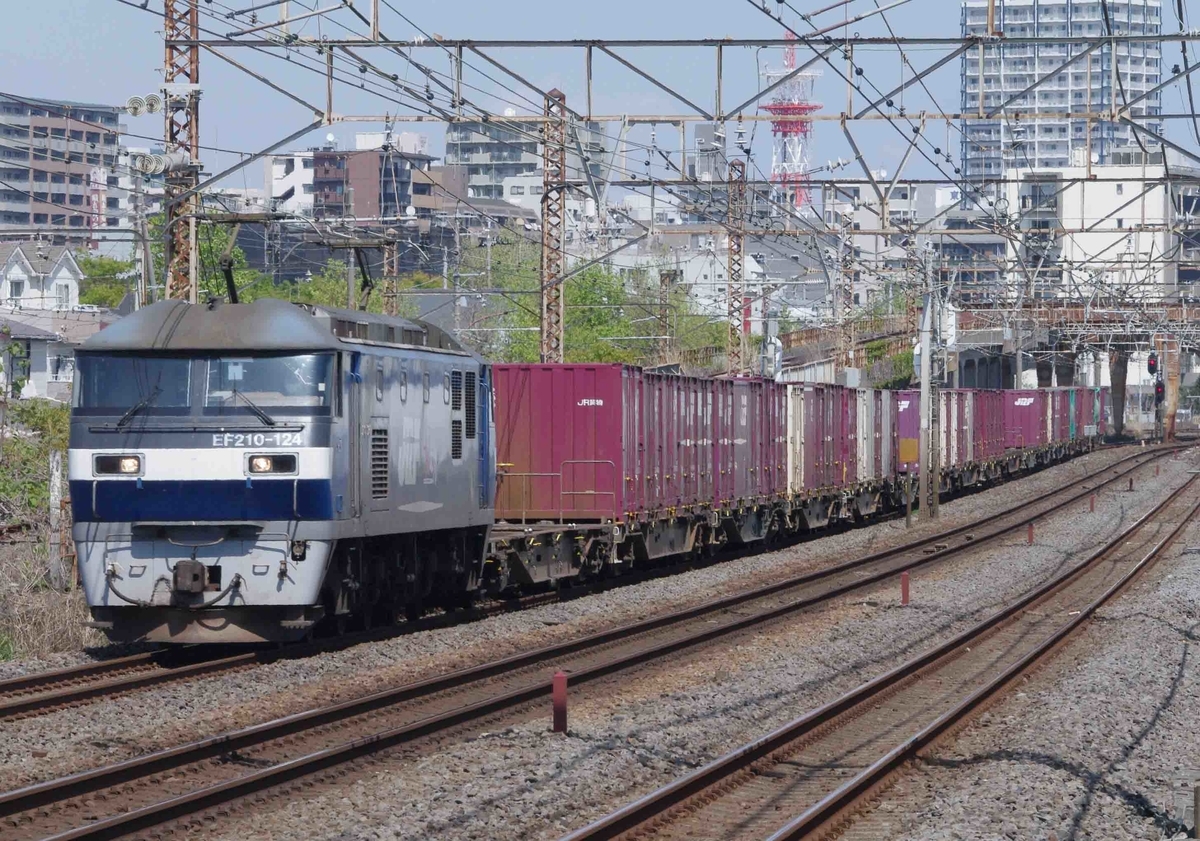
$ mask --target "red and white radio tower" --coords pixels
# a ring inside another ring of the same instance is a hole
[[[817,73],[798,73],[778,87],[772,100],[762,108],[777,119],[772,120],[773,150],[771,179],[780,193],[783,202],[798,210],[809,204],[808,190],[804,183],[808,177],[808,150],[812,126],[811,116],[822,106],[812,100]],[[794,73],[796,66],[795,46],[789,44],[785,49],[783,70],[766,70],[763,75],[769,86]],[[795,36],[789,32],[786,36],[793,41]]]

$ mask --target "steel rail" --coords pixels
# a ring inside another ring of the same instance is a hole
[[[571,683],[578,685],[777,619],[924,565],[938,562],[1045,517],[1175,450],[1163,449],[1131,456],[1115,464],[1137,461],[1123,471],[1110,466],[990,517],[887,550],[674,613],[332,705],[295,714],[113,764],[0,794],[0,817],[17,814],[295,734],[534,665],[619,642],[628,638],[708,615],[870,564],[924,549],[925,553],[908,563],[859,577],[845,585],[682,637],[571,672]],[[111,838],[135,832],[320,770],[544,698],[549,693],[550,681],[538,678],[519,688],[268,767],[255,772],[70,830],[54,838]],[[953,547],[936,545],[950,536],[978,530],[981,525],[1020,512],[1063,493],[1068,498],[996,528],[981,538],[969,532],[965,541]],[[1096,485],[1087,485],[1109,472],[1115,474]],[[1079,493],[1069,494],[1078,485],[1086,485]]]
[[[721,795],[723,786],[735,787],[734,776],[854,710],[874,702],[893,688],[935,663],[954,655],[1048,596],[1072,585],[1168,508],[1200,481],[1200,476],[1195,476],[1080,564],[1031,591],[1022,598],[946,642],[861,685],[842,696],[814,710],[623,807],[563,837],[562,841],[600,841],[632,834],[700,796]],[[1198,500],[1185,518],[1111,586],[1064,625],[976,691],[795,818],[771,835],[768,841],[796,841],[825,826],[855,801],[873,790],[887,776],[1052,649],[1125,586],[1175,540],[1200,509]]]
[[[0,721],[40,714],[91,700],[251,666],[271,664],[280,660],[297,659],[347,648],[364,643],[389,639],[416,632],[451,626],[546,603],[548,597],[559,599],[559,594],[537,594],[513,600],[475,607],[465,612],[426,617],[397,627],[388,626],[266,650],[256,649],[226,656],[216,656],[199,645],[141,653],[125,657],[26,675],[0,681]],[[111,679],[75,686],[68,684],[115,674]],[[176,664],[173,659],[199,657],[199,661]]]
[[[546,600],[538,594],[518,599],[516,605],[508,601],[449,616],[430,617],[397,628],[382,627],[333,639],[319,640],[267,651],[257,650],[221,657],[205,657],[198,662],[175,665],[169,661],[180,652],[168,650],[142,653],[100,662],[30,674],[0,681],[0,720],[31,716],[106,697],[252,666],[269,664],[282,659],[296,659],[368,642],[392,638],[416,631],[485,618],[504,612],[543,604]],[[901,552],[930,545],[981,525],[987,520],[980,520],[891,550],[866,556],[811,574],[824,577]],[[1117,466],[1145,457],[1145,452],[1123,458],[1085,478],[1056,489],[1054,493],[1098,477]],[[629,580],[598,582],[600,589],[643,581],[645,576],[635,575]],[[1043,496],[998,513],[993,517],[1003,517],[1027,505],[1037,504]],[[757,598],[769,594],[769,588],[746,593],[744,598]],[[113,675],[110,679],[76,685],[71,683]],[[775,585],[776,589],[804,582],[798,579]],[[593,592],[594,588],[581,588],[581,596]],[[664,573],[662,569],[650,571],[651,577]],[[186,650],[196,652],[204,648],[189,646]]]

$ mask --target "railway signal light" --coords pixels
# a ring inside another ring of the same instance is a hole
[[[1163,381],[1160,379],[1155,381],[1154,390],[1155,405],[1161,404],[1165,398],[1165,387]]]
[[[1156,352],[1151,352],[1148,357],[1147,362],[1147,370],[1150,375],[1156,375],[1158,368],[1158,358]]]

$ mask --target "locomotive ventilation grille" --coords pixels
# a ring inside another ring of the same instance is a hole
[[[476,433],[476,372],[470,371],[465,373],[465,409],[464,413],[465,427],[465,434],[467,439],[475,439]]]
[[[387,498],[389,491],[389,460],[388,429],[372,429],[370,450],[371,466],[371,490],[373,498]]]
[[[455,460],[461,459],[463,454],[463,421],[455,419],[451,423],[451,457]]]
[[[463,372],[455,370],[451,372],[451,407],[452,411],[461,411],[463,407]]]

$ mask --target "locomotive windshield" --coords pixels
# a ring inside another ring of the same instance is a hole
[[[161,414],[183,414],[189,411],[192,360],[188,358],[79,354],[77,361],[77,386],[75,390],[75,402],[77,408],[99,414],[122,414],[143,401],[147,401],[147,412]]]
[[[244,410],[237,400],[238,395],[244,397],[261,407],[327,408],[331,405],[333,360],[332,354],[299,355],[259,357],[221,357],[206,360],[206,387],[204,404],[206,413],[225,412],[234,409]]]
[[[334,355],[330,353],[240,356],[172,356],[79,353],[75,402],[77,412],[94,415],[123,415],[135,407],[137,415],[198,415],[207,416],[252,415],[261,412],[308,415],[328,415],[334,405]]]

